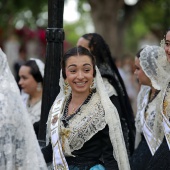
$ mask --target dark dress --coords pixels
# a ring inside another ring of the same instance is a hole
[[[66,160],[69,166],[69,169],[72,170],[88,170],[92,167],[97,164],[103,164],[106,170],[118,170],[118,166],[116,161],[113,157],[113,149],[109,136],[109,130],[107,124],[106,127],[102,130],[97,133],[88,141],[84,144],[82,148],[76,151],[74,151],[71,153],[77,157],[66,157]],[[42,148],[42,152],[44,156],[46,163],[52,162],[52,147],[51,143],[46,147]]]
[[[163,141],[159,148],[158,149],[155,153],[155,154],[150,161],[146,169],[147,170],[170,170],[170,151],[166,141],[165,136],[163,140]]]
[[[137,149],[134,152],[134,153],[130,159],[130,162],[131,170],[145,170],[149,162],[152,157],[152,155],[149,148],[147,143],[143,135],[142,134],[142,139],[139,144]]]

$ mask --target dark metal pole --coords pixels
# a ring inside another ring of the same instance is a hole
[[[63,42],[64,38],[63,21],[64,1],[65,0],[48,0],[48,27],[46,31],[46,37],[47,43],[46,52],[45,69],[45,73],[43,85],[43,92],[42,101],[40,126],[39,132],[38,139],[41,140],[45,141],[46,135],[46,124],[49,112],[50,109],[56,97],[59,92],[59,87],[60,67],[60,59],[63,54]]]

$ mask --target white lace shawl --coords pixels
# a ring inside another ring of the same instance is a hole
[[[157,124],[157,127],[155,123],[157,120],[157,116],[160,115],[161,115],[160,100],[161,102],[161,91],[149,104],[148,101],[149,95],[151,88],[148,86],[143,86],[142,84],[140,91],[138,95],[137,102],[138,110],[136,115],[135,122],[136,130],[138,134],[143,132],[142,129],[144,125],[144,119],[148,128],[149,128],[153,135],[153,140],[152,138],[151,145],[156,149],[159,145],[160,141],[164,140],[163,139],[163,130],[161,124],[161,122],[159,121],[160,124]],[[140,141],[139,136],[140,135],[137,135],[135,140],[135,148],[136,148]],[[155,140],[156,139],[158,140]]]
[[[25,106],[27,110],[32,123],[33,125],[36,121],[37,123],[40,119],[41,113],[41,107],[42,101],[41,99],[34,104],[29,106],[29,95],[23,92],[22,94],[21,92],[21,96],[23,100]]]
[[[143,70],[147,76],[151,81],[152,85],[155,89],[160,90],[164,88],[165,87],[165,83],[167,83],[167,79],[169,79],[170,64],[168,63],[165,52],[163,48],[158,46],[152,46],[146,45],[142,51],[141,50],[139,61],[140,59],[140,64]]]
[[[113,95],[118,96],[116,90],[115,89],[111,84],[111,82],[110,84],[107,78],[103,78],[104,85],[109,96],[110,97]]]
[[[151,88],[148,86],[141,85],[140,90],[137,97],[137,107],[138,109],[136,114],[135,121],[136,131],[140,133],[142,133],[142,130],[143,124],[141,120],[141,117],[143,117],[144,111],[148,103],[149,93]],[[148,99],[146,100],[148,101],[144,102],[144,98]]]
[[[98,93],[94,93],[91,98],[90,101],[82,106],[80,111],[74,117],[74,118],[69,120],[69,127],[65,128],[61,120],[60,121],[60,131],[62,142],[64,149],[64,155],[68,155],[71,156],[71,152],[75,151],[73,150],[78,150],[82,148],[85,142],[86,142],[91,138],[98,132],[103,129],[106,125],[105,117],[105,113],[102,105],[101,104],[100,98]],[[69,132],[69,136],[68,134]]]
[[[102,78],[98,69],[96,65],[96,75],[95,79],[96,89],[99,94],[102,106],[103,106],[105,113],[105,120],[109,127],[109,134],[110,138],[113,148],[113,155],[116,160],[117,160],[118,164],[119,170],[130,170],[130,167],[126,149],[123,135],[120,121],[118,113],[116,107],[113,105],[105,88],[104,85]],[[66,97],[64,94],[64,80],[62,76],[62,72],[60,72],[60,92],[56,99],[56,100],[65,96]],[[51,115],[49,115],[47,123],[47,144],[48,144],[50,137],[50,129]]]
[[[10,70],[7,61],[6,56],[0,48],[0,169],[3,170],[46,170],[47,168],[37,140],[31,123],[26,110],[22,103],[22,101],[18,87],[12,74]]]
[[[162,140],[164,135],[163,132],[162,128],[162,124],[161,111],[162,111],[161,104],[163,100],[163,92],[167,86],[170,79],[169,73],[170,67],[170,65],[167,60],[165,52],[163,48],[158,46],[147,46],[149,45],[145,46],[143,50],[141,51],[139,61],[140,59],[140,64],[142,68],[145,73],[149,78],[151,81],[153,87],[158,90],[161,90],[159,95],[156,98],[156,102],[155,100],[156,105],[154,106],[155,108],[155,117],[152,128],[153,128],[153,134],[158,140]],[[141,91],[138,95],[138,112],[140,112],[142,107],[142,100],[146,94],[147,90],[147,87],[144,88],[146,89],[141,89]],[[138,120],[140,120],[140,114],[137,113],[136,123],[136,127],[138,131],[141,131],[141,128],[142,126]]]

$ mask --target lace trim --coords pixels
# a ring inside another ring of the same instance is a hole
[[[149,46],[147,45],[142,51],[140,55],[139,61],[140,59],[140,64],[142,68],[147,76],[151,80],[152,84],[153,87],[158,90],[162,89],[162,88],[167,80],[168,76],[169,78],[169,74],[168,72],[170,69],[169,64],[167,64],[166,54],[165,53],[164,49],[158,46]]]
[[[6,56],[0,48],[0,169],[3,170],[31,170],[47,170],[47,168],[34,131],[30,120],[29,119],[26,109],[23,104],[18,87],[14,78],[10,70],[7,61]]]
[[[65,128],[62,122],[60,122],[60,133],[62,133],[62,142],[64,142],[64,150],[66,156],[75,150],[78,150],[82,148],[85,142],[87,141],[94,136],[97,132],[101,130],[106,126],[105,115],[103,108],[101,104],[99,95],[98,93],[94,93],[90,101],[86,104],[83,105],[79,113],[76,114],[69,122],[68,128]],[[66,132],[70,132],[68,133],[66,135]],[[90,113],[89,111],[90,109]]]
[[[38,101],[33,105],[29,106],[28,105],[28,100],[27,103],[27,107],[26,105],[28,112],[28,113],[32,123],[38,122],[40,120],[41,110],[41,105],[42,101],[40,100]]]
[[[138,132],[142,132],[143,123],[142,125],[141,121],[141,117],[143,116],[145,108],[146,108],[148,101],[149,96],[150,88],[149,86],[144,86],[142,85],[140,90],[138,94],[137,101],[137,106],[138,110],[136,114],[135,123],[136,128]],[[144,104],[144,98],[147,98],[147,100]]]
[[[160,143],[162,140],[163,129],[162,128],[160,122],[157,122],[157,126],[156,127],[155,123],[157,120],[157,115],[161,115],[161,111],[159,107],[158,108],[158,103],[160,103],[161,93],[159,92],[155,98],[149,103],[148,102],[143,105],[143,110],[142,107],[142,99],[144,99],[144,97],[149,97],[149,94],[150,88],[148,88],[146,87],[141,90],[139,94],[140,96],[140,111],[138,113],[136,120],[136,125],[138,132],[144,132],[142,131],[144,124],[143,126],[144,120],[143,122],[144,116],[144,114],[148,115],[145,117],[145,122],[150,131],[153,135],[153,137],[151,141],[149,142],[153,149],[156,150],[160,144]],[[161,133],[158,135],[156,135],[156,133]],[[148,91],[145,91],[146,90]]]
[[[163,112],[165,116],[166,116],[169,121],[170,119],[170,84],[169,82],[166,92],[165,97],[163,103]]]
[[[109,96],[110,97],[113,95],[118,96],[116,91],[114,87],[110,84],[107,78],[103,78],[104,85]]]

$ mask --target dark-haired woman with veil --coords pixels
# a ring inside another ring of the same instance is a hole
[[[103,79],[106,88],[110,98],[112,102],[116,107],[118,111],[120,117],[122,128],[123,133],[127,150],[129,156],[132,155],[133,151],[134,151],[135,131],[134,120],[134,116],[130,101],[126,91],[124,83],[114,62],[112,58],[111,53],[109,47],[104,40],[101,35],[100,35],[96,33],[87,33],[89,34],[85,34],[78,40],[77,45],[80,45],[90,50],[91,53],[95,56],[96,62]]]

